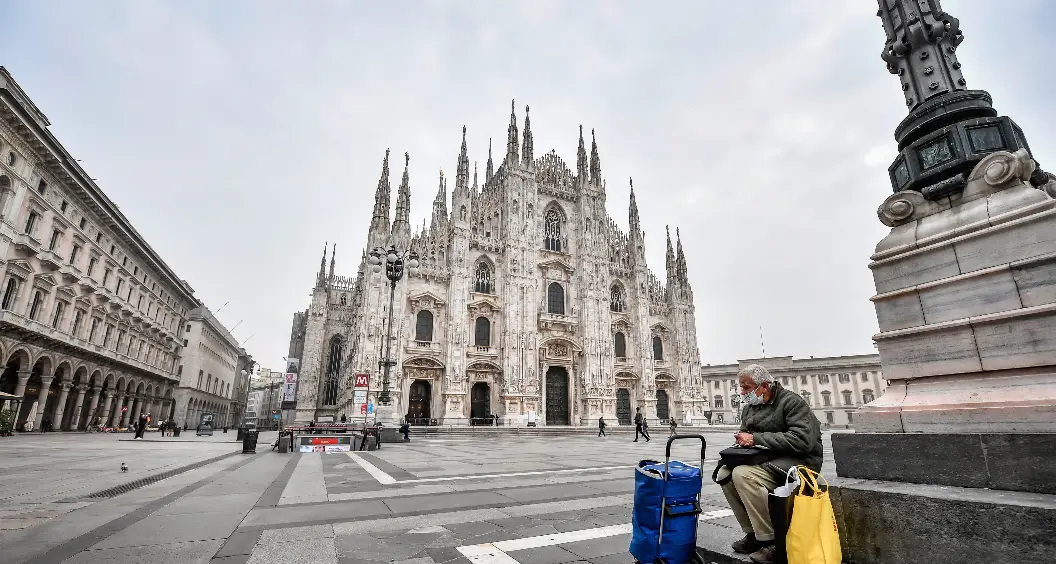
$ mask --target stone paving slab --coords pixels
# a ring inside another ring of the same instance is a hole
[[[510,551],[507,555],[518,563],[563,564],[569,563],[616,564],[631,562],[627,529],[633,504],[633,467],[640,459],[663,459],[664,441],[632,443],[628,437],[495,437],[479,440],[417,440],[354,456],[372,466],[370,471],[347,454],[296,453],[282,454],[264,449],[207,466],[110,499],[72,508],[59,508],[44,490],[38,499],[0,501],[0,521],[24,519],[25,530],[0,530],[0,544],[13,533],[15,550],[4,552],[3,564],[51,564],[39,556],[51,546],[70,547],[73,564],[104,562],[210,562],[214,564],[317,562],[348,564],[472,564],[458,547],[504,542],[523,547],[521,539],[552,535],[571,541]],[[89,466],[105,470],[117,456],[153,456],[170,461],[215,456],[214,448],[232,446],[218,442],[127,442],[100,435],[81,446],[75,439],[46,437],[14,446],[28,455],[23,465],[12,463],[0,441],[0,469],[6,465],[39,489],[34,473],[64,464],[62,449],[44,446],[66,447]],[[740,535],[730,517],[702,523],[701,532],[729,543]],[[706,481],[703,501],[707,511],[727,508],[718,486]],[[673,458],[694,461],[700,447],[675,445]],[[724,433],[709,437],[709,459],[732,439]],[[49,520],[37,526],[29,519]]]

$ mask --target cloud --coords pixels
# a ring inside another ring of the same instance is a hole
[[[574,163],[578,125],[596,129],[612,217],[626,229],[628,177],[633,177],[651,266],[663,274],[664,225],[679,226],[697,299],[697,326],[703,363],[723,363],[760,354],[758,327],[764,325],[767,355],[832,355],[874,352],[869,338],[876,330],[868,256],[885,231],[874,211],[890,192],[885,168],[896,153],[892,132],[905,113],[897,85],[878,57],[885,38],[873,6],[850,2],[745,3],[678,1],[656,6],[617,0],[601,3],[423,0],[395,5],[319,1],[309,8],[277,0],[233,2],[124,0],[96,3],[17,1],[8,4],[0,46],[3,62],[55,125],[53,130],[168,263],[211,306],[231,302],[219,316],[236,334],[265,366],[278,367],[285,356],[293,312],[306,307],[324,242],[337,243],[339,272],[352,275],[363,247],[384,149],[411,153],[412,225],[419,225],[430,211],[439,169],[454,172],[464,124],[472,159],[483,170],[489,137],[498,161],[504,154],[510,99],[516,99],[518,120],[530,104],[537,155],[553,149]],[[998,109],[1020,123],[1043,167],[1056,153],[1050,78],[1037,63],[1056,48],[1049,29],[1056,7],[1041,0],[1019,2],[1015,11],[995,11],[986,3],[946,1],[943,8],[959,17],[967,38],[959,51],[970,86],[991,91]]]

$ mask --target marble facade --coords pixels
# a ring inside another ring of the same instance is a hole
[[[421,262],[418,275],[408,275],[396,285],[392,329],[392,408],[385,416],[395,420],[408,414],[415,423],[459,425],[489,423],[524,426],[532,413],[538,425],[594,425],[602,415],[612,424],[629,424],[636,406],[654,420],[703,407],[705,400],[699,366],[692,292],[680,239],[667,237],[666,280],[662,282],[645,264],[644,240],[632,185],[626,233],[609,216],[596,141],[588,154],[581,127],[575,171],[553,152],[535,158],[530,120],[526,114],[522,139],[512,107],[505,156],[495,170],[490,153],[481,185],[475,165],[471,175],[464,130],[452,194],[442,173],[429,223],[413,234],[409,221],[409,156],[405,156],[394,221],[389,222],[389,155],[386,151],[364,252],[355,277],[336,276],[333,256],[327,273],[324,253],[309,309],[295,316],[290,349],[300,361],[296,419],[301,421],[361,413],[350,388],[353,373],[370,374],[370,400],[380,393],[390,287],[384,274],[372,274],[365,258],[372,249],[393,247],[416,252]]]

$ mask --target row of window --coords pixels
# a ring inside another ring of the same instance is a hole
[[[86,309],[75,308],[71,320],[67,314],[70,307],[69,302],[55,298],[50,316],[46,315],[50,294],[40,289],[33,289],[26,316],[33,321],[44,324],[77,338],[83,338],[90,342],[160,369],[170,371],[176,360],[176,356],[166,351],[161,345],[151,341],[138,332],[129,333],[124,329],[120,329],[114,324],[106,323],[101,317],[91,316]],[[6,282],[0,302],[0,309],[14,311],[22,280],[11,275]]]
[[[159,302],[158,309],[162,309],[160,304],[166,304],[174,310],[173,315],[179,310],[181,316],[187,312],[183,307],[177,308],[177,300],[155,281],[149,281],[146,270],[141,271],[137,265],[132,265],[132,275],[137,281],[141,280],[145,292],[149,282],[150,291],[156,295]],[[24,233],[36,239],[35,234],[45,212],[37,208],[43,205],[39,200],[34,200],[38,204],[30,205],[24,226]],[[100,250],[90,250],[86,273],[95,280],[95,268],[100,259],[104,243],[103,232],[96,229],[95,243]],[[78,262],[86,245],[85,240],[75,234],[71,242],[67,263],[79,269]],[[62,245],[66,227],[54,221],[48,244],[48,251],[57,252]],[[0,175],[0,191],[13,190],[11,178],[6,175]],[[41,178],[37,186],[37,191],[45,202],[49,184]],[[55,215],[67,215],[69,204],[64,198],[59,205]],[[89,228],[87,217],[81,216],[78,225],[80,231],[87,235]],[[118,246],[108,239],[110,256],[116,258],[119,253]],[[106,286],[112,273],[108,268],[103,276],[102,284]],[[129,268],[129,255],[122,255],[121,260],[122,267]],[[131,288],[128,296],[121,296],[131,302]],[[162,325],[169,326],[168,314]],[[115,293],[122,295],[121,283]],[[142,308],[142,296],[137,307]],[[154,307],[148,304],[148,310]],[[152,316],[149,310],[146,315]]]
[[[416,314],[415,333],[415,341],[428,343],[433,341],[434,323],[434,314],[428,310],[421,310]],[[491,322],[489,318],[482,316],[475,318],[474,327],[474,347],[490,347],[491,327]],[[615,332],[614,337],[614,356],[618,359],[625,359],[627,356],[626,338],[623,332]],[[652,336],[652,351],[654,360],[663,360],[663,340],[658,336]]]
[[[491,265],[481,261],[477,266],[474,275],[474,292],[488,294],[494,293],[494,275]],[[564,289],[558,282],[551,282],[548,286],[548,313],[564,314]],[[625,294],[621,285],[615,283],[610,290],[610,310],[614,312],[624,312],[626,307]]]
[[[211,394],[218,395],[229,399],[231,390],[231,384],[223,382],[218,378],[214,379],[212,374],[208,374],[203,386],[203,376],[205,376],[204,370],[200,370],[197,382],[197,388]]]

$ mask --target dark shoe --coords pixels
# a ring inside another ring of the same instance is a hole
[[[776,545],[771,541],[770,543],[749,555],[749,559],[756,564],[773,564],[777,562],[776,553]]]
[[[743,554],[750,554],[763,547],[763,544],[756,539],[754,532],[748,533],[741,539],[732,544],[732,548],[735,552]]]

